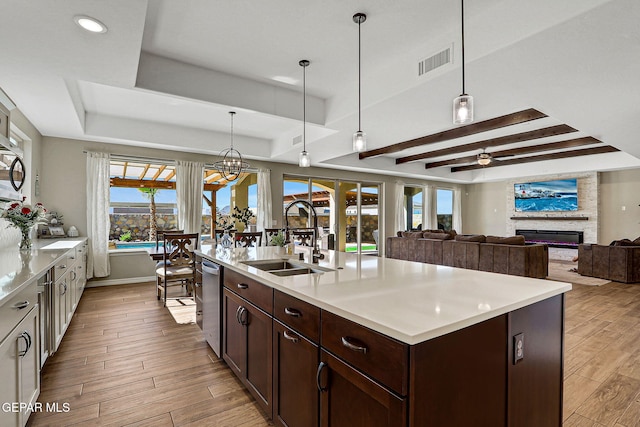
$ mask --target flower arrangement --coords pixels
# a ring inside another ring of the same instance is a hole
[[[227,230],[232,230],[234,226],[233,222],[231,222],[229,217],[220,215],[216,221],[216,228],[229,231]]]
[[[8,225],[20,229],[22,236],[20,247],[21,250],[31,249],[31,239],[29,235],[30,231],[34,225],[46,223],[45,216],[46,210],[40,202],[33,206],[20,202],[13,202],[4,209],[0,209],[0,217],[6,219],[10,224]]]
[[[245,227],[245,230],[248,226],[250,220],[255,217],[255,216],[251,210],[247,207],[240,209],[236,206],[234,208],[234,213],[233,211],[232,217],[239,221],[243,223]]]

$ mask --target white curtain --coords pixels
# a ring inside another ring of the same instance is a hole
[[[462,213],[461,198],[461,189],[457,188],[453,190],[453,202],[452,225],[452,229],[458,233],[462,233],[462,218],[461,211]]]
[[[427,222],[426,227],[422,228],[432,230],[438,229],[437,212],[437,188],[431,185],[426,187],[425,200],[427,200],[425,210],[426,208]]]
[[[431,211],[431,205],[430,194],[428,185],[424,185],[422,188],[423,199],[422,220],[422,230],[432,230]]]
[[[395,211],[394,232],[394,236],[397,231],[407,231],[407,216],[404,193],[404,182],[400,181],[396,181],[395,190]]]
[[[176,167],[176,191],[178,210],[178,228],[183,230],[187,233],[201,233],[203,192],[204,180],[204,163],[185,161],[178,161]]]
[[[106,153],[96,153],[88,152],[87,157],[87,168],[86,172],[87,184],[87,231],[89,246],[86,274],[88,278],[109,276],[110,272],[109,253],[108,254],[110,222],[109,215],[110,193],[110,156]]]
[[[257,215],[256,222],[258,231],[264,231],[264,229],[272,227],[272,199],[271,194],[270,169],[259,169],[257,177]],[[263,244],[267,244],[266,239]]]

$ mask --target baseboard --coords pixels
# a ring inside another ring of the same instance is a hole
[[[155,283],[156,279],[156,276],[150,276],[146,277],[138,277],[117,279],[95,280],[89,280],[86,285],[86,288],[117,285],[129,284],[147,282],[151,282]]]

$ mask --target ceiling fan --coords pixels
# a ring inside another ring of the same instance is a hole
[[[486,152],[486,149],[484,149],[483,152],[478,154],[477,157],[477,163],[482,166],[487,166],[494,160],[491,154]]]

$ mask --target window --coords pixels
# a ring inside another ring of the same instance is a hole
[[[150,163],[143,161],[131,161],[115,158],[110,161],[110,227],[109,240],[120,242],[116,245],[127,246],[124,242],[156,240],[151,230],[154,216],[156,230],[166,230],[177,229],[177,209],[175,183],[175,166],[166,164]]]
[[[436,194],[437,198],[436,205],[437,211],[437,215],[438,229],[447,230],[451,230],[453,221],[453,190],[443,189],[438,189]]]
[[[425,229],[424,225],[425,214],[424,209],[425,205],[424,200],[424,192],[422,187],[404,186],[405,204],[405,208],[407,215],[407,221],[406,219],[407,228],[411,230],[420,230]]]
[[[251,228],[256,225],[257,207],[257,172],[247,172],[234,181],[230,182],[224,180],[216,170],[209,168],[205,168],[205,181],[203,203],[203,234],[211,234],[212,206],[215,206],[215,229],[221,229],[230,227],[244,232],[245,228]],[[253,215],[246,225],[232,217],[233,213],[237,212],[236,208],[241,211],[248,209]]]

